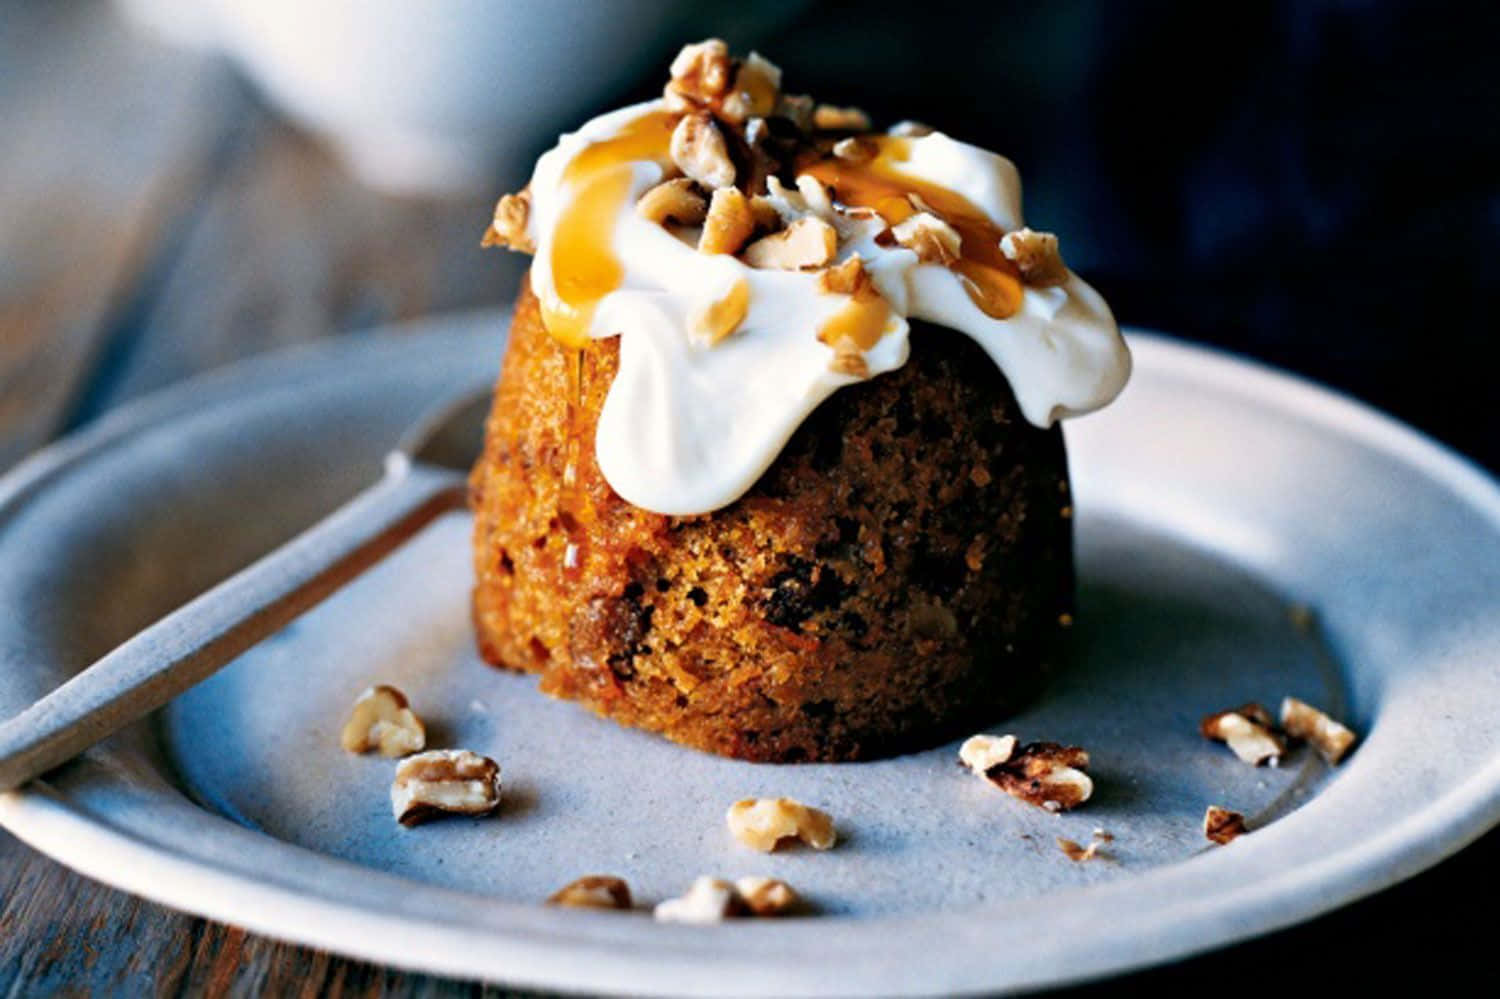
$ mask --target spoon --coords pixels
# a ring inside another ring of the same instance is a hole
[[[467,394],[433,409],[409,429],[386,459],[384,477],[302,534],[135,635],[0,727],[0,792],[19,787],[166,704],[350,582],[443,513],[463,508],[467,500],[467,472],[480,452],[490,397],[488,389]]]

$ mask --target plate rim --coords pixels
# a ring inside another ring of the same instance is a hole
[[[525,928],[502,927],[510,945],[499,949],[493,928],[426,922],[425,934],[483,940],[500,961],[483,970],[439,946],[421,958],[384,949],[392,934],[411,935],[411,914],[375,915],[318,892],[288,888],[143,839],[86,811],[47,783],[30,788],[0,795],[0,825],[40,852],[91,878],[170,907],[247,927],[264,935],[366,959],[460,978],[496,980],[524,986],[622,991],[619,973],[638,964],[613,967],[606,953],[592,969],[577,969],[577,951],[590,941],[528,938]],[[1225,933],[1222,927],[1148,947],[1061,973],[958,986],[964,990],[1015,989],[1088,980],[1214,949],[1309,919],[1389,887],[1454,854],[1500,821],[1500,757],[1499,752],[1474,774],[1379,836],[1311,865],[1303,864],[1248,893],[1270,900],[1288,893],[1288,883],[1323,883],[1337,887],[1276,914],[1266,913]],[[1153,369],[1291,411],[1360,441],[1439,481],[1500,528],[1500,484],[1470,458],[1349,395],[1220,348],[1192,343],[1132,327],[1126,331],[1138,361],[1146,354]],[[0,521],[9,516],[13,506],[105,447],[191,412],[202,400],[290,368],[330,363],[330,358],[370,351],[409,338],[415,327],[501,326],[505,310],[474,310],[400,324],[359,338],[318,341],[262,355],[191,378],[121,407],[26,459],[0,478]],[[726,994],[723,982],[700,974],[722,958],[691,946],[692,938],[678,933],[673,944],[682,947],[680,967],[665,970],[649,986],[694,994]],[[952,993],[952,986],[910,979],[888,983],[905,994]],[[779,984],[785,991],[820,991],[805,974]],[[558,926],[553,912],[535,913],[543,937]],[[569,954],[575,967],[572,977],[558,974],[557,959]],[[917,917],[885,917],[889,921],[942,919],[951,912]],[[355,933],[356,918],[368,932]]]

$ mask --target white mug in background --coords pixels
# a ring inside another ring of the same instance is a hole
[[[192,23],[194,40],[211,37],[277,107],[302,124],[328,137],[361,180],[386,190],[421,192],[515,188],[523,183],[537,155],[632,84],[661,68],[681,44],[709,36],[723,37],[741,50],[754,44],[805,6],[805,0],[760,0],[752,4],[705,0],[210,0],[119,0],[124,10],[170,37],[174,26]]]

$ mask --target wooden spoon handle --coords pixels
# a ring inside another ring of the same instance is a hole
[[[384,557],[442,513],[464,506],[466,490],[463,473],[394,459],[383,479],[301,535],[142,631],[0,727],[0,792],[19,787],[167,703],[318,603]]]

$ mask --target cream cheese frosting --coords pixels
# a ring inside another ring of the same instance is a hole
[[[831,364],[837,349],[818,336],[850,303],[849,296],[830,292],[822,271],[755,268],[733,255],[698,252],[696,227],[666,227],[637,213],[637,199],[668,176],[670,167],[640,135],[671,124],[667,102],[658,99],[593,118],[540,158],[532,178],[526,231],[535,249],[530,279],[551,332],[563,341],[619,336],[619,367],[599,416],[595,447],[602,475],[622,498],[639,507],[673,516],[705,513],[732,503],[755,483],[808,415],[835,390],[863,379]],[[768,199],[785,219],[814,215],[839,232],[834,265],[857,255],[887,308],[877,316],[873,342],[862,346],[862,372],[873,378],[906,363],[913,318],[940,324],[973,337],[1006,377],[1027,420],[1040,427],[1099,408],[1118,395],[1130,372],[1130,357],[1103,297],[1070,271],[1050,286],[1020,285],[1019,303],[1002,319],[982,307],[962,273],[891,241],[888,224],[868,208],[829,200],[813,169],[799,175],[796,190],[773,182]],[[1019,173],[1006,158],[937,133],[876,142],[875,167],[925,190],[953,192],[1002,233],[1023,228]],[[749,288],[743,319],[721,340],[705,338],[697,316]],[[597,251],[579,267],[578,241],[593,240]]]

